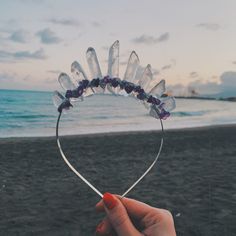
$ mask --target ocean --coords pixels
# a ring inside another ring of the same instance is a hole
[[[94,95],[84,99],[84,101],[74,103],[74,107],[65,114],[63,114],[60,126],[60,135],[79,134],[85,134],[109,132],[131,131],[156,130],[160,129],[159,121],[149,116],[148,111],[141,102],[129,97],[105,95]],[[38,136],[54,136],[56,123],[58,112],[52,101],[52,92],[25,91],[11,90],[0,90],[0,137],[15,137]],[[176,99],[176,109],[172,112],[170,117],[164,122],[164,129],[178,129],[192,127],[197,127],[222,124],[229,124],[236,123],[236,103],[232,102],[209,100],[185,99]]]

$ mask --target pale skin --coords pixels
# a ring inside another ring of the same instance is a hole
[[[106,218],[99,224],[97,228],[96,235],[123,236],[176,236],[173,218],[170,212],[166,210],[152,207],[146,204],[132,199],[126,198],[122,198],[116,195],[113,195],[115,199],[115,204],[114,208],[110,209],[106,207],[102,199],[96,206],[96,210],[99,212],[106,212]]]

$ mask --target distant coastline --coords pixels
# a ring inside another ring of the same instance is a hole
[[[219,98],[208,97],[194,96],[193,96],[175,96],[175,98],[182,99],[193,99],[208,100],[212,100],[223,101],[227,101],[236,102],[236,97]]]

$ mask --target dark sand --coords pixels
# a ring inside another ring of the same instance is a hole
[[[178,235],[195,236],[205,235],[210,236],[236,236],[236,126],[227,126],[223,127],[212,127],[170,131],[166,132],[164,147],[158,163],[146,178],[128,196],[145,202],[154,206],[169,209],[174,217]],[[94,235],[96,224],[104,217],[94,212],[94,207],[100,198],[75,176],[64,163],[60,156],[56,144],[54,137],[49,138],[18,138],[0,139],[0,235],[6,236],[17,235],[48,235],[53,236],[78,235],[83,236]],[[140,132],[138,133],[123,133],[115,134],[63,137],[62,142],[65,150],[81,172],[103,192],[108,191],[115,193],[122,193],[143,171],[153,159],[160,136],[159,132]]]

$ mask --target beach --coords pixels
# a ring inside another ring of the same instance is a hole
[[[195,236],[205,235],[209,236],[236,235],[236,174],[236,147],[235,143],[236,131],[236,125],[226,125],[224,126],[212,126],[201,128],[170,130],[165,131],[165,139],[163,149],[158,162],[151,171],[143,180],[128,196],[160,208],[165,208],[171,211],[173,215],[178,235]],[[0,235],[48,235],[53,236],[78,235],[83,236],[94,235],[96,226],[104,216],[95,212],[95,204],[100,200],[99,196],[88,187],[64,164],[57,147],[55,137],[24,137],[20,138],[0,138]],[[145,132],[125,132],[62,137],[61,141],[65,152],[78,170],[102,192],[108,192],[122,194],[143,172],[152,162],[159,147],[160,131],[147,131]]]

